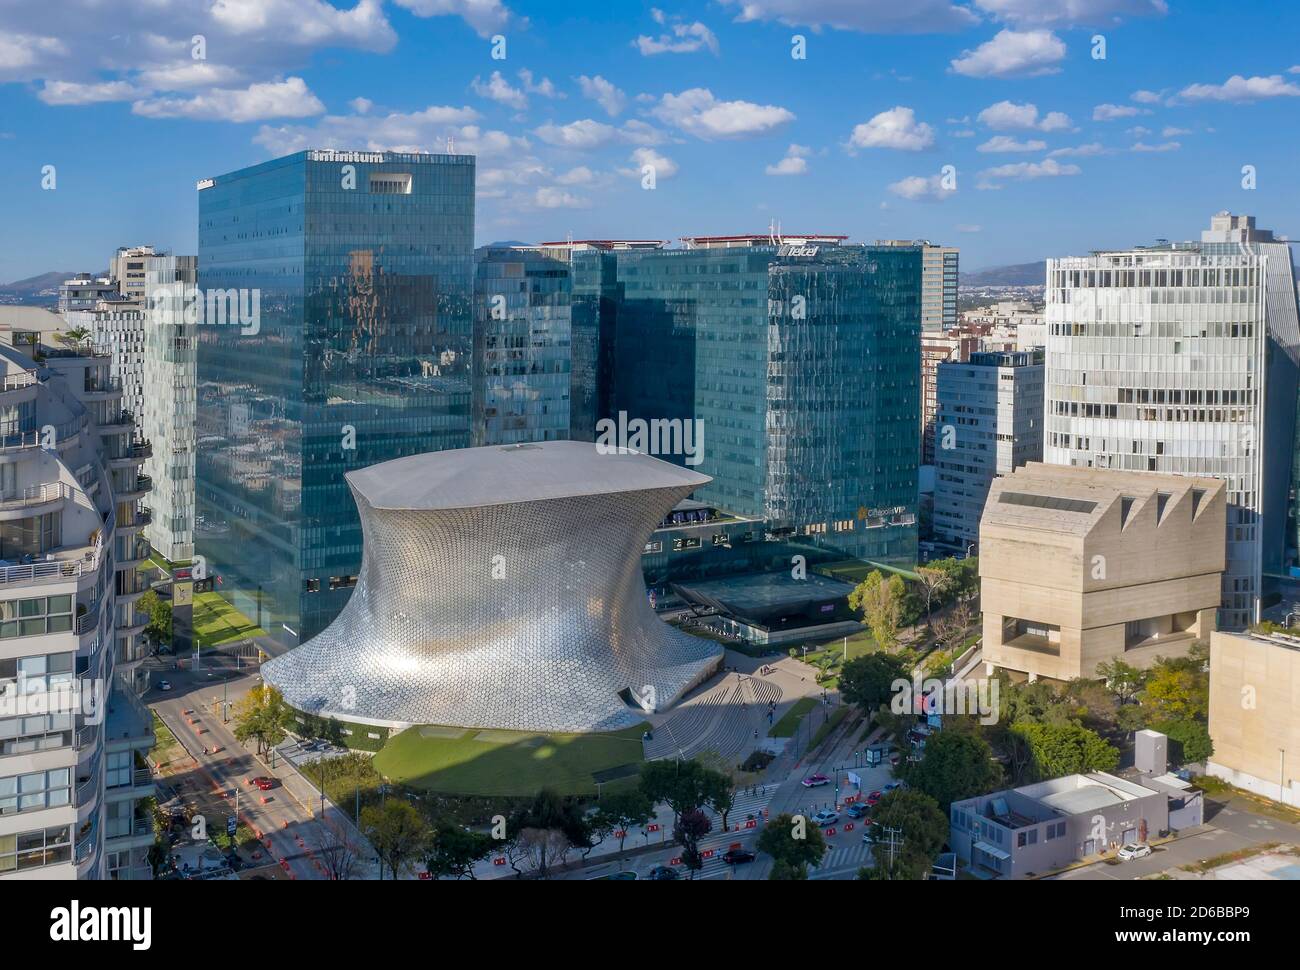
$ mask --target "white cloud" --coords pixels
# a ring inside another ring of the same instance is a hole
[[[1172,126],[1167,126],[1162,129],[1161,134],[1163,138],[1169,138],[1188,135],[1194,133],[1189,129]]]
[[[615,117],[623,111],[626,105],[626,94],[612,83],[598,75],[592,77],[581,75],[577,78],[583,97],[594,101],[602,107],[610,117]]]
[[[636,148],[629,157],[636,167],[620,169],[620,174],[638,178],[643,177],[643,167],[648,166],[653,167],[656,180],[670,178],[679,172],[679,167],[674,160],[649,148]]]
[[[533,198],[533,202],[536,207],[544,209],[575,208],[588,208],[590,204],[589,200],[579,197],[559,188],[547,186],[538,188]]]
[[[1023,26],[1058,26],[1103,25],[1125,16],[1164,15],[1168,10],[1166,0],[975,0],[975,6],[997,19]]]
[[[1005,135],[997,135],[977,147],[977,151],[987,153],[1034,152],[1043,150],[1047,147],[1046,143],[1040,140],[1018,141],[1013,137]]]
[[[657,38],[640,34],[633,43],[644,57],[665,53],[691,53],[707,49],[717,56],[721,51],[716,35],[705,25],[697,21],[689,23],[673,18],[674,22],[669,25],[669,33],[662,34]]]
[[[1111,153],[1101,143],[1095,142],[1076,146],[1059,148],[1048,153],[1049,157],[1094,156]]]
[[[1158,92],[1144,89],[1136,91],[1131,94],[1130,99],[1138,103],[1145,104],[1161,104],[1164,99],[1164,90]]]
[[[125,81],[116,81],[84,84],[72,82],[56,81],[46,81],[38,94],[39,99],[48,105],[81,105],[104,102],[132,100],[148,93]]]
[[[407,9],[418,16],[427,17],[451,15],[460,17],[482,37],[487,37],[514,23],[527,24],[527,19],[516,18],[500,0],[395,0],[397,5]]]
[[[1147,128],[1144,126],[1137,126],[1126,129],[1126,133],[1135,137],[1143,137],[1151,133],[1151,129]]]
[[[584,119],[561,125],[549,122],[535,129],[534,133],[544,142],[553,146],[579,150],[589,150],[601,147],[615,140],[619,131],[612,126],[590,119]]]
[[[210,62],[189,60],[159,66],[142,71],[139,76],[140,83],[152,90],[172,91],[231,84],[241,80],[241,72],[233,68],[214,64]]]
[[[471,88],[477,95],[500,103],[517,110],[522,110],[527,107],[528,102],[527,97],[523,90],[511,86],[502,75],[500,71],[494,71],[487,82],[482,81],[481,77],[476,76],[471,83]]]
[[[741,22],[760,21],[776,21],[788,26],[805,26],[817,29],[823,27],[874,34],[929,33],[955,31],[976,26],[980,19],[969,10],[948,0],[908,0],[900,3],[895,0],[722,0],[723,4],[739,6],[740,10],[736,19]]]
[[[363,115],[368,113],[373,106],[373,102],[367,98],[361,97],[357,97],[348,102],[350,106],[356,114]]]
[[[280,81],[253,84],[243,89],[225,89],[215,88],[188,98],[161,98],[138,100],[133,105],[132,112],[143,117],[204,119],[244,122],[283,117],[307,117],[325,112],[324,104],[308,89],[302,78],[290,77]]]
[[[1037,106],[1031,103],[1018,104],[1007,100],[1003,100],[987,107],[978,114],[977,120],[993,130],[1037,130],[1046,132],[1069,129],[1072,123],[1068,115],[1061,112],[1050,112],[1040,118]]]
[[[1060,164],[1050,157],[1040,162],[1027,162],[1013,163],[984,170],[979,173],[980,184],[976,187],[985,188],[997,188],[996,183],[992,181],[997,179],[1022,181],[1048,177],[1057,177],[1079,175],[1082,170],[1075,164]]]
[[[54,37],[47,37],[16,33],[10,34],[0,33],[0,76],[17,75],[25,68],[36,67],[45,62],[48,57],[68,54],[63,42]]]
[[[456,151],[491,157],[506,154],[521,156],[529,148],[526,140],[512,137],[501,131],[485,131],[467,122],[477,118],[477,112],[468,107],[431,106],[421,111],[408,113],[391,113],[385,116],[365,115],[328,115],[312,126],[262,126],[253,141],[267,149],[273,155],[280,155],[310,147],[344,147],[370,151],[401,150],[432,152],[445,151],[448,137],[454,138]],[[480,168],[477,180],[483,181],[484,173]]]
[[[236,37],[262,36],[278,32],[280,42],[313,47],[344,45],[384,53],[395,45],[397,37],[384,14],[381,0],[359,0],[353,8],[340,9],[322,0],[215,0],[210,6],[210,17],[215,23]]]
[[[566,185],[588,185],[596,182],[596,177],[592,170],[585,166],[578,166],[556,177],[555,181],[559,184]]]
[[[1176,141],[1167,142],[1156,145],[1150,145],[1139,141],[1130,147],[1130,151],[1141,153],[1157,153],[1180,150],[1181,144]]]
[[[940,175],[925,176],[910,176],[888,185],[887,190],[896,196],[913,201],[942,201],[955,194],[955,188],[948,188]]]
[[[972,77],[994,77],[1035,76],[1059,72],[1059,63],[1066,57],[1066,45],[1052,32],[1045,30],[1020,32],[1004,29],[993,38],[973,50],[964,50],[961,56],[951,61],[951,69],[957,73]]]
[[[1095,106],[1092,115],[1093,121],[1109,121],[1152,113],[1148,110],[1139,108],[1129,105],[1118,105],[1106,103]]]
[[[808,170],[807,157],[811,155],[811,151],[808,147],[797,144],[791,144],[788,148],[784,157],[774,165],[766,165],[765,174],[772,176],[786,176],[806,174]]]
[[[848,143],[853,148],[886,148],[910,151],[924,150],[934,144],[934,129],[928,123],[916,121],[914,109],[907,107],[897,106],[874,116],[867,122],[856,125]]]
[[[551,80],[545,77],[535,83],[535,77],[532,71],[527,69],[521,69],[516,73],[523,83],[524,89],[527,93],[537,95],[551,99],[562,99],[566,96],[559,92]]]
[[[761,105],[743,101],[718,101],[709,89],[693,88],[676,95],[664,94],[659,102],[649,113],[662,121],[705,140],[749,137],[768,133],[794,120],[796,115],[786,109],[775,105]]]
[[[1282,96],[1300,96],[1300,86],[1287,81],[1280,75],[1244,77],[1236,74],[1222,84],[1193,84],[1178,92],[1181,99],[1190,101],[1209,100],[1232,102],[1246,102]]]

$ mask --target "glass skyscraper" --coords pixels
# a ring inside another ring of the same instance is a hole
[[[919,348],[922,259],[920,247],[842,245],[834,236],[786,246],[765,237],[695,237],[684,248],[574,253],[574,321],[595,317],[613,337],[613,347],[601,346],[609,389],[607,417],[625,413],[629,420],[698,420],[703,430],[702,462],[694,468],[714,478],[693,498],[738,515],[763,520],[763,537],[828,549],[842,555],[909,565],[915,562],[919,391]],[[682,464],[685,456],[659,455]]]
[[[221,594],[289,645],[308,639],[327,626],[348,599],[360,566],[363,539],[343,473],[400,456],[469,446],[475,160],[472,156],[366,152],[304,151],[199,183],[198,287],[205,306],[198,332],[196,546]]]

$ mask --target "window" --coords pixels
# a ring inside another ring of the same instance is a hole
[[[73,715],[70,711],[65,713],[33,715],[0,719],[0,755],[20,754],[69,746],[73,740]]]
[[[129,786],[133,783],[133,765],[132,752],[126,751],[124,752],[111,752],[107,754],[105,785],[106,789]]]
[[[71,768],[56,769],[0,778],[0,816],[66,805],[71,802]]]
[[[320,582],[319,578],[304,579],[304,591],[311,593],[320,592]]]
[[[68,862],[71,858],[71,826],[59,827],[9,835],[0,835],[0,873],[17,871]]]
[[[9,681],[19,681],[21,690],[36,693],[48,691],[60,684],[69,684],[73,679],[74,654],[70,652],[6,659],[0,659],[0,689]]]
[[[0,601],[0,639],[41,635],[72,630],[72,599],[71,595]]]
[[[331,591],[339,589],[354,588],[357,582],[357,576],[353,575],[348,576],[330,577],[329,584],[329,588]]]

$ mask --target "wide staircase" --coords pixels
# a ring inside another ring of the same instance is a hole
[[[781,702],[782,689],[774,683],[751,675],[727,674],[721,682],[682,703],[672,715],[655,730],[653,740],[644,744],[645,757],[650,760],[673,757],[691,758],[705,751],[715,752],[728,761],[738,758],[755,746],[755,730],[761,738],[767,730],[766,714],[769,704]]]

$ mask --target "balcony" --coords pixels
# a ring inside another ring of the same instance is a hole
[[[38,506],[55,502],[70,497],[72,493],[70,485],[63,482],[50,482],[26,487],[19,496],[0,500],[0,512],[33,509]]]
[[[122,410],[108,415],[99,422],[99,428],[102,434],[112,434],[121,433],[131,428],[135,422],[134,416],[130,411]]]
[[[120,455],[109,457],[108,462],[115,467],[119,467],[129,464],[137,464],[153,455],[152,441],[136,441],[127,446]]]
[[[75,854],[76,863],[79,865],[89,860],[93,855],[98,842],[98,816],[95,816],[90,822],[85,831],[77,839]]]
[[[15,390],[31,386],[37,383],[36,369],[28,369],[19,372],[5,375],[0,380],[0,392]]]
[[[0,436],[0,452],[7,452],[61,445],[75,437],[85,426],[85,416],[65,422],[61,425],[55,426],[53,435],[48,435],[44,428],[18,432]]]
[[[128,747],[136,747],[142,744],[151,746],[154,740],[152,716],[136,696],[115,684],[109,696],[107,715],[105,719],[105,744],[120,749],[124,741]]]
[[[100,613],[98,604],[96,607],[83,614],[77,616],[76,623],[76,627],[78,635],[84,635],[92,632],[96,630],[98,626]]]

